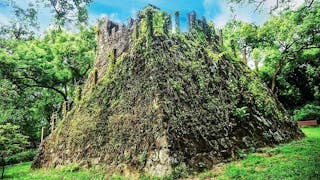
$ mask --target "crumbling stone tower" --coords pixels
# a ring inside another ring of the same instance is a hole
[[[237,157],[237,151],[272,145],[287,142],[303,136],[297,125],[290,117],[280,103],[274,98],[269,90],[253,72],[240,62],[229,59],[227,54],[222,53],[213,27],[209,26],[204,18],[198,19],[195,12],[188,15],[190,30],[184,34],[178,31],[173,34],[170,15],[153,6],[148,6],[138,14],[137,19],[129,21],[128,25],[121,25],[105,19],[101,21],[98,34],[98,49],[96,62],[79,101],[52,133],[44,141],[41,145],[33,163],[33,168],[48,167],[54,167],[71,164],[78,164],[82,167],[101,166],[111,173],[116,172],[126,175],[141,174],[156,176],[163,176],[175,172],[178,167],[189,171],[200,171],[206,168],[211,168],[217,163],[231,160]],[[180,17],[177,13],[175,18]]]
[[[131,36],[133,31],[134,25],[133,27],[134,21],[130,20],[128,25],[124,25],[116,23],[112,21],[111,21],[106,17],[101,20],[100,21],[98,33],[98,47],[97,60],[95,61],[94,68],[99,69],[98,76],[99,78],[103,76],[105,73],[106,68],[110,62],[114,60],[123,53],[127,51],[129,48],[131,41]]]

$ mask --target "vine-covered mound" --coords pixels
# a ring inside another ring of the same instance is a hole
[[[110,173],[115,172],[127,174],[143,173],[149,175],[160,176],[169,174],[177,168],[184,168],[191,171],[199,171],[205,168],[210,168],[217,163],[234,159],[243,150],[283,143],[303,136],[297,125],[288,115],[283,107],[272,95],[269,90],[254,73],[241,63],[226,57],[219,49],[213,27],[205,23],[205,20],[197,20],[194,13],[189,15],[190,33],[179,33],[176,26],[176,33],[170,32],[170,16],[154,7],[148,7],[139,13],[139,18],[125,26],[117,29],[117,25],[108,21],[104,21],[100,24],[98,55],[95,69],[89,78],[81,99],[77,101],[75,106],[59,124],[55,131],[50,134],[41,145],[38,154],[33,163],[33,167],[53,167],[70,164],[78,164],[83,167],[98,165],[107,169]],[[118,38],[113,33],[121,33],[120,40],[112,42],[111,37]]]

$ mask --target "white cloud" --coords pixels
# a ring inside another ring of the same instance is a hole
[[[118,23],[122,21],[119,18],[119,14],[117,13],[112,13],[110,14],[89,14],[89,24],[94,25],[96,24],[98,20],[104,18],[102,17],[107,17],[108,19]]]
[[[119,19],[119,14],[117,13],[112,13],[110,14],[103,14],[103,16],[105,16],[109,19],[116,22],[121,22],[120,17]]]
[[[39,32],[42,32],[47,29],[47,28],[53,21],[52,15],[50,9],[46,7],[40,5],[36,7],[38,11],[38,20],[40,27]],[[13,9],[9,6],[3,6],[2,8],[1,6],[0,19],[0,23],[5,24],[9,23],[10,21],[14,20],[14,16]],[[30,6],[29,5],[30,3],[34,3],[38,0],[25,0],[23,1],[13,1],[17,4],[16,5],[22,8],[26,8]]]
[[[303,3],[308,0],[291,0],[288,5],[290,6],[288,7],[296,8],[303,4]],[[277,5],[277,1],[271,0],[266,0],[264,4],[264,9],[270,9],[276,6]]]
[[[4,14],[0,12],[0,24],[8,24],[10,19],[9,17]]]
[[[265,22],[268,18],[270,16],[266,13],[260,12],[262,13],[255,12],[255,7],[253,4],[239,5],[233,5],[233,7],[225,1],[204,0],[203,3],[204,8],[206,12],[205,11],[206,16],[213,20],[216,25],[216,26],[221,28],[223,26],[230,20],[234,17],[235,19],[253,23],[257,24],[261,24]],[[213,6],[219,6],[220,8],[220,14],[214,17],[213,18],[211,14],[215,14],[210,11],[217,9]],[[231,9],[231,7],[233,9],[233,13]]]
[[[220,1],[219,4],[220,9],[221,7],[221,12],[222,12],[221,14],[215,17],[214,17],[213,21],[214,21],[216,26],[218,27],[222,27],[227,21],[231,19],[233,15],[232,14],[231,10],[228,8],[228,4],[225,1],[223,2]],[[206,8],[206,12],[207,10],[209,8]],[[208,14],[208,12],[205,13]]]
[[[269,10],[276,5],[276,1],[274,0],[266,0],[264,5],[260,8],[262,8],[260,12],[256,11],[256,5],[254,4],[243,4],[233,5],[234,12],[232,14],[230,7],[232,6],[225,1],[206,0],[203,0],[203,6],[206,12],[205,11],[206,16],[213,20],[215,23],[217,27],[221,27],[227,23],[228,21],[234,17],[238,20],[242,20],[242,21],[254,23],[258,25],[263,24],[270,17]],[[292,8],[296,8],[302,5],[306,0],[292,0],[289,5]],[[212,17],[212,10],[214,10],[214,6],[218,6],[217,5],[221,8],[221,12],[218,16]]]
[[[27,7],[30,3],[34,3],[32,4],[36,3],[36,0],[25,0],[21,1],[15,1],[16,4],[20,7]]]

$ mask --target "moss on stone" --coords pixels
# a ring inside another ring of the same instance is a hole
[[[57,165],[72,163],[89,165],[104,164],[109,172],[118,172],[122,169],[158,176],[168,174],[175,170],[183,168],[189,171],[199,171],[218,163],[232,159],[236,151],[287,142],[302,136],[301,132],[282,107],[259,78],[240,62],[230,60],[219,49],[213,41],[209,41],[207,36],[202,29],[195,28],[192,32],[184,34],[163,34],[164,20],[166,14],[157,9],[146,9],[153,11],[155,24],[154,29],[156,34],[153,38],[146,37],[144,33],[133,42],[129,50],[121,55],[115,62],[108,66],[105,74],[97,83],[84,93],[82,99],[63,121],[63,125],[58,127],[60,132],[51,134],[39,151],[39,156],[34,163],[34,167],[52,167]],[[146,19],[142,16],[140,23],[142,32],[147,31]],[[57,144],[53,139],[59,139]]]

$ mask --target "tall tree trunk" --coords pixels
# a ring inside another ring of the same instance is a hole
[[[5,166],[5,162],[3,154],[1,157],[2,171],[1,179],[4,179]]]
[[[273,74],[272,79],[271,90],[273,94],[275,93],[276,81],[277,76],[281,69],[283,65],[283,63],[284,62],[280,61],[277,66],[275,72]]]

